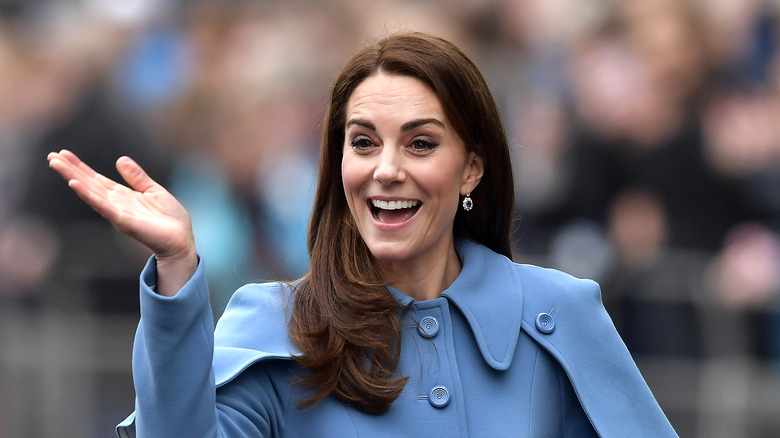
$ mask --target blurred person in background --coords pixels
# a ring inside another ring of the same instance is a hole
[[[399,436],[431,428],[448,436],[490,436],[526,431],[531,436],[677,436],[638,372],[600,302],[597,285],[556,271],[512,263],[509,232],[514,215],[513,190],[508,145],[494,99],[478,70],[462,52],[445,40],[418,33],[394,34],[364,48],[351,58],[335,81],[323,130],[319,180],[309,232],[311,271],[295,283],[250,284],[236,292],[211,338],[212,318],[202,262],[196,251],[188,213],[172,196],[126,156],[116,163],[129,188],[98,174],[68,150],[49,154],[50,164],[83,200],[125,233],[148,246],[155,254],[142,274],[141,321],[133,354],[137,412],[119,427],[120,436],[293,435],[363,433]]]
[[[698,24],[688,6],[679,0],[639,1],[621,3],[613,20],[584,43],[573,70],[576,112],[579,122],[571,152],[574,165],[570,194],[562,204],[567,216],[585,217],[604,225],[612,199],[625,188],[643,186],[655,192],[667,213],[668,243],[672,248],[706,251],[717,250],[726,231],[745,216],[744,208],[732,185],[711,169],[705,159],[705,147],[698,110],[706,68],[703,44],[697,32]]]
[[[674,251],[670,251],[667,243],[668,235],[667,213],[657,196],[642,188],[626,189],[617,196],[611,207],[609,222],[610,240],[615,248],[615,266],[611,266],[603,285],[611,293],[604,301],[627,345],[638,356],[698,358],[702,354],[700,334],[692,301],[696,291],[691,287],[702,274],[703,265],[694,270],[695,264]]]

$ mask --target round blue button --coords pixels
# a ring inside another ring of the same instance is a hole
[[[448,390],[443,386],[436,386],[430,391],[429,396],[429,401],[431,405],[437,408],[442,408],[448,405],[450,401],[450,396]]]
[[[418,324],[418,332],[422,337],[427,338],[432,338],[438,334],[440,327],[437,319],[430,316],[425,316]]]
[[[555,323],[553,317],[547,313],[540,313],[537,317],[535,323],[537,330],[544,334],[549,334],[553,332],[555,328]]]

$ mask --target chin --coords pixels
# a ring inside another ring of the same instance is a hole
[[[378,262],[398,262],[410,259],[412,255],[406,243],[395,241],[397,242],[367,242],[367,245],[372,256]]]

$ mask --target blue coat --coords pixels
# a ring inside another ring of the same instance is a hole
[[[155,294],[156,273],[152,259],[141,275],[141,318],[133,352],[133,370],[136,389],[136,412],[116,428],[120,437],[388,437],[432,435],[446,437],[516,436],[521,437],[673,437],[677,435],[653,397],[601,303],[599,287],[593,281],[576,279],[559,271],[516,264],[478,244],[465,241],[456,245],[464,267],[457,280],[436,299],[418,302],[390,287],[404,307],[400,372],[410,378],[401,395],[385,415],[367,415],[330,397],[303,411],[294,404],[302,396],[289,380],[299,369],[291,357],[298,353],[290,342],[286,326],[291,300],[291,290],[279,284],[250,284],[236,291],[214,332],[202,262],[193,277],[174,298]]]

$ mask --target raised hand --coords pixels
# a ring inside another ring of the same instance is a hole
[[[189,214],[179,202],[163,187],[151,179],[137,163],[128,157],[122,157],[117,160],[116,167],[123,179],[128,183],[129,187],[120,184],[96,172],[68,150],[48,154],[49,166],[60,174],[79,197],[110,222],[121,232],[135,239],[150,249],[157,257],[158,281],[158,292],[172,297],[191,276],[198,264]]]

